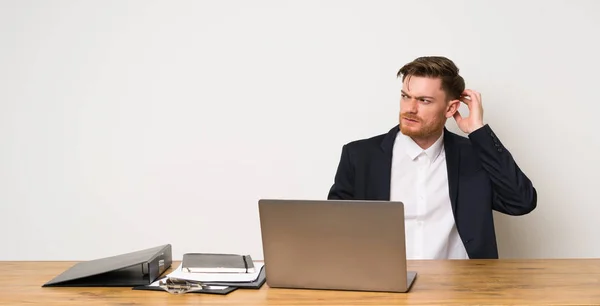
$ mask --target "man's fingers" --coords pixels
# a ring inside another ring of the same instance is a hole
[[[465,89],[463,93],[460,98],[461,101],[470,106],[470,102],[475,102],[479,104],[481,104],[481,95],[479,92],[469,89]]]
[[[462,117],[459,111],[457,110],[454,114],[453,116],[456,121],[458,122],[462,121],[463,118]]]
[[[469,96],[464,94],[458,99],[462,102],[468,105],[469,105],[472,100],[473,99]]]
[[[467,96],[471,96],[474,95],[474,91],[470,89],[466,89],[463,91],[463,95]]]
[[[474,90],[468,89],[464,91],[468,93],[472,100],[475,99],[481,101],[481,94]]]

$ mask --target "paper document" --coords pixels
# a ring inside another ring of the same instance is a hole
[[[185,280],[199,282],[207,282],[211,283],[216,282],[225,282],[229,283],[242,282],[253,282],[258,278],[264,264],[265,263],[255,263],[255,273],[195,273],[183,272],[181,264],[172,272],[167,275],[167,277],[175,278]]]

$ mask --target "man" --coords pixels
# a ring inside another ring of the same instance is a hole
[[[537,193],[531,182],[519,168],[508,151],[487,124],[483,125],[483,111],[480,93],[472,90],[465,90],[465,83],[454,63],[445,57],[421,57],[402,67],[397,74],[402,78],[399,124],[387,133],[372,138],[355,141],[343,146],[341,158],[333,185],[328,194],[328,199],[403,201],[405,209],[407,259],[467,259],[498,258],[498,254],[492,210],[511,215],[524,215],[534,210],[537,204]],[[459,128],[468,135],[468,139],[450,132],[445,127],[446,120],[451,117],[455,119]],[[469,117],[464,117],[457,111],[462,100],[469,108]]]

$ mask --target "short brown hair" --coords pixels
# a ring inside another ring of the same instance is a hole
[[[438,56],[426,56],[424,57],[420,57],[405,65],[398,71],[397,76],[398,77],[402,76],[402,83],[408,75],[408,77],[413,76],[435,78],[440,78],[442,83],[442,88],[445,92],[448,99],[452,100],[460,98],[465,89],[465,84],[464,79],[460,76],[458,67],[449,58]]]

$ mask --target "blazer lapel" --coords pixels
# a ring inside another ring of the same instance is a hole
[[[460,161],[460,148],[454,139],[454,135],[445,128],[444,131],[444,143],[446,158],[447,169],[449,189],[449,194],[452,208],[455,218],[456,216],[456,208],[457,204],[458,188]]]
[[[397,126],[393,128],[386,134],[381,143],[381,154],[380,158],[375,158],[372,162],[373,177],[372,175],[374,192],[373,197],[378,200],[389,201],[390,199],[390,191],[391,173],[392,161],[393,147],[397,133],[399,132],[399,127]]]

